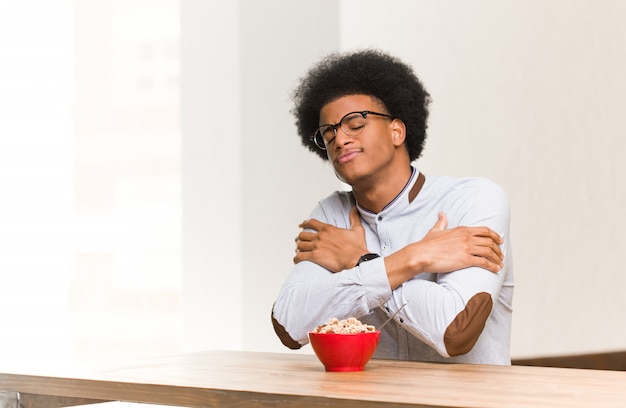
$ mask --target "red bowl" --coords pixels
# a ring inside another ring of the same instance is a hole
[[[356,371],[362,371],[374,353],[379,342],[380,335],[380,331],[376,330],[371,332],[346,334],[326,333],[309,332],[309,340],[316,355],[327,371],[339,372]]]

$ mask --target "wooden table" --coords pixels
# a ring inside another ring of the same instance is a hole
[[[0,361],[0,400],[8,407],[56,407],[106,401],[122,401],[193,407],[453,407],[626,407],[626,372],[538,367],[439,364],[384,360],[371,360],[363,372],[327,373],[314,355],[224,351],[208,351],[149,360],[111,369],[86,370],[60,369],[50,372],[5,372]]]

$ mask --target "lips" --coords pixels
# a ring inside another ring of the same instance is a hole
[[[361,149],[352,149],[341,153],[335,160],[336,164],[343,164],[348,162],[357,156],[361,153]]]

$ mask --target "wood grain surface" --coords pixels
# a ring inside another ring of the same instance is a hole
[[[0,390],[36,395],[46,395],[109,401],[122,401],[194,407],[368,407],[591,407],[626,407],[626,372],[543,367],[440,364],[385,360],[371,360],[363,372],[335,373],[326,372],[315,356],[301,354],[222,351],[207,351],[134,362],[122,367],[95,370],[91,372],[79,370],[74,374],[66,367],[55,373],[49,371],[44,374],[5,372],[0,365]]]

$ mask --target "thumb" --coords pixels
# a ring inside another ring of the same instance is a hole
[[[447,217],[444,212],[439,212],[437,221],[431,229],[430,231],[442,231],[446,229],[447,227],[448,222],[447,221]]]
[[[360,227],[362,226],[359,212],[356,206],[353,206],[351,210],[349,215],[350,225],[350,229],[354,229],[356,227]]]

